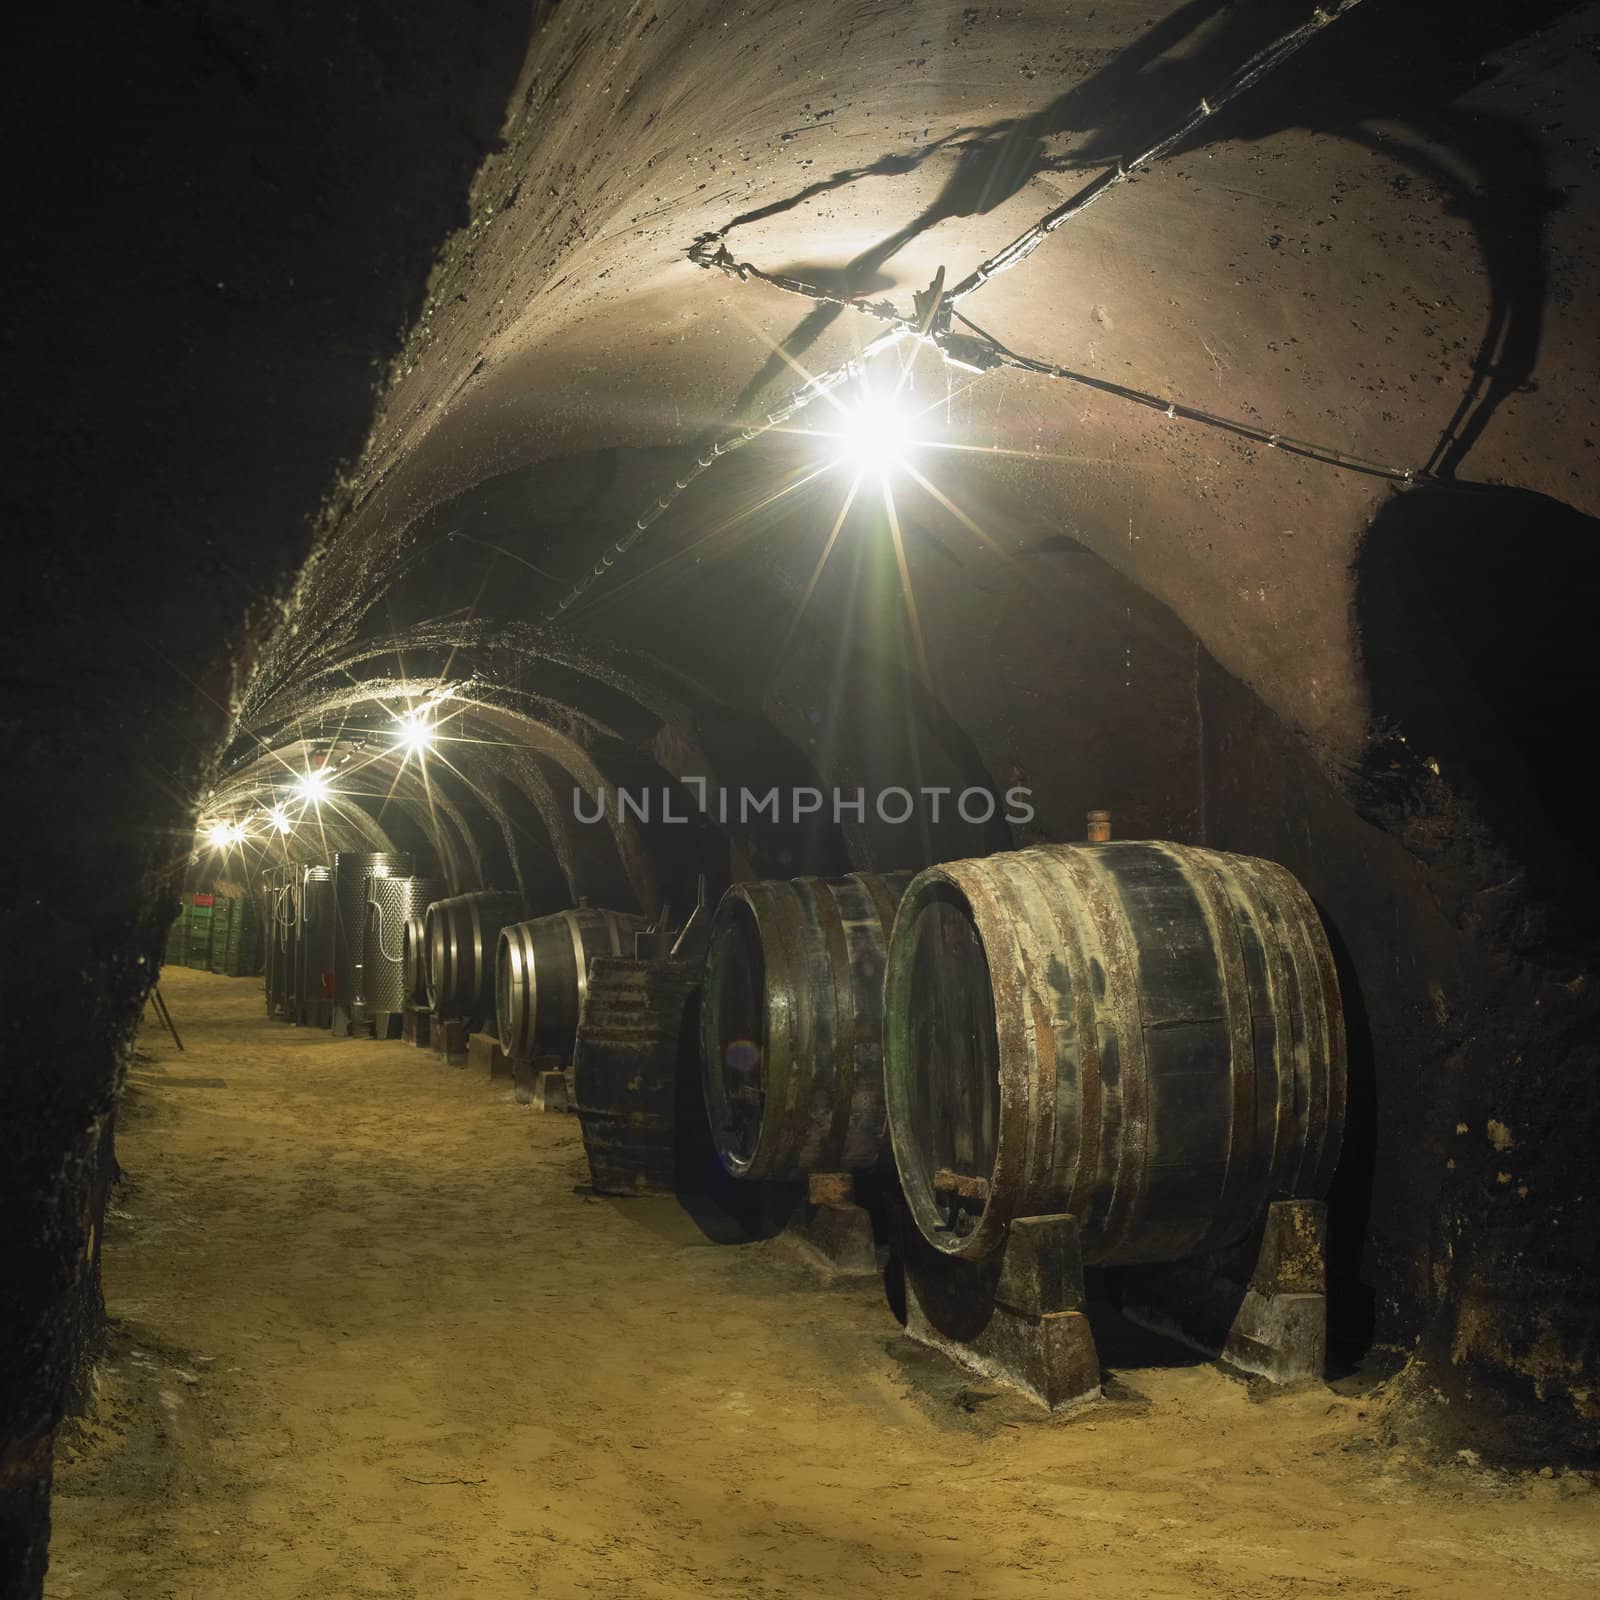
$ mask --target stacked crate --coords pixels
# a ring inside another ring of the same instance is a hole
[[[211,894],[197,893],[192,896],[185,913],[187,928],[187,965],[198,970],[210,970],[215,899]]]
[[[168,929],[163,963],[167,966],[186,966],[188,957],[189,907],[184,906]]]
[[[232,898],[218,895],[214,898],[209,967],[213,973],[222,974],[226,972],[226,959],[234,910],[238,902]]]
[[[248,976],[256,973],[259,944],[258,923],[254,901],[248,897],[238,897],[229,901],[229,913],[224,957],[222,969],[228,976]]]

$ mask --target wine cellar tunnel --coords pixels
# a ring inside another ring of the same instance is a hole
[[[1366,1593],[1585,1592],[1599,1572],[1600,1317],[1595,869],[1586,763],[1599,566],[1595,4],[1273,0],[966,6],[940,0],[346,7],[337,14],[197,1],[25,25],[11,99],[22,241],[10,251],[7,990],[0,1109],[5,1344],[0,1435],[0,1589],[9,1594],[816,1593],[1049,1590],[1021,1552],[1088,1540],[1103,1593],[1321,1593],[1293,1553]],[[1124,1573],[1102,1543],[1210,1512],[1141,1496],[1167,1429],[1230,1510],[1189,1557],[1143,1549]],[[934,1560],[909,1529],[1062,1463],[1108,1499],[1014,1505]],[[394,1392],[474,1454],[344,1456]],[[1368,1505],[1382,1480],[1394,1524],[1437,1526],[1434,1557],[1349,1517],[1308,1532],[1290,1497]],[[421,1497],[392,1559],[369,1529],[369,1471]],[[306,1442],[284,1396],[319,1372],[349,1406]],[[668,1176],[617,1180],[646,1124],[666,1127]],[[1279,1463],[1280,1489],[1197,1441],[1208,1426]],[[403,1260],[437,1226],[428,1288]],[[449,1359],[454,1411],[420,1400]],[[329,1497],[282,1501],[285,1472]]]

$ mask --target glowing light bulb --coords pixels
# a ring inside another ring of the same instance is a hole
[[[396,734],[396,744],[409,755],[414,754],[420,756],[434,746],[434,729],[423,708],[414,708],[401,722]]]
[[[281,805],[273,805],[270,815],[270,819],[272,824],[280,834],[288,834],[292,828],[292,823]]]
[[[914,441],[909,417],[901,407],[896,395],[877,392],[864,385],[854,404],[849,407],[843,426],[837,436],[840,459],[853,465],[858,471],[885,474],[902,465]]]
[[[215,850],[225,850],[244,841],[246,837],[245,829],[237,822],[232,820],[224,821],[220,820],[208,826],[206,835],[209,843]]]
[[[299,777],[296,783],[296,790],[304,798],[315,804],[328,796],[329,790],[329,778],[326,772],[320,769],[311,769]]]

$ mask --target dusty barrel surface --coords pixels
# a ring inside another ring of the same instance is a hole
[[[897,905],[913,875],[856,873],[832,880],[809,878],[736,884],[725,893],[712,924],[701,1015],[701,1061],[713,1141],[727,1171],[744,1178],[793,1180],[812,1172],[858,1170],[874,1166],[885,1146],[881,1043],[881,995],[887,944]]]
[[[536,1054],[558,1055],[564,1062],[571,1054],[588,986],[590,965],[597,956],[633,956],[633,934],[647,927],[647,919],[636,914],[581,907],[507,926],[500,932],[495,975],[495,1011],[502,1050],[509,1056],[524,1061]]]
[[[698,1014],[702,969],[694,963],[599,956],[593,962],[573,1056],[574,1096],[594,1189],[603,1193],[674,1193],[679,1186],[683,1168],[699,1151],[710,1157],[699,1085]]]
[[[427,955],[427,997],[430,1008],[439,1016],[478,1019],[491,1014],[493,1002],[493,966],[495,947],[502,927],[522,916],[523,904],[520,895],[499,891],[482,891],[433,901],[426,909],[424,930]]]
[[[1314,905],[1291,873],[1267,861],[1164,842],[1133,841],[1083,846],[1047,846],[927,869],[906,892],[890,943],[885,990],[885,1083],[894,1156],[910,1212],[923,1236],[944,1253],[976,1259],[997,1247],[1011,1218],[1071,1211],[1078,1219],[1086,1261],[1110,1264],[1180,1260],[1241,1238],[1272,1198],[1323,1196],[1339,1155],[1345,1096],[1345,1038],[1333,957]]]

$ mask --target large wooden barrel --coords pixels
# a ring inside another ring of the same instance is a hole
[[[509,925],[500,932],[495,974],[495,1011],[502,1050],[513,1059],[527,1060],[538,1054],[556,1055],[566,1062],[571,1054],[587,989],[590,964],[598,956],[633,956],[633,935],[648,926],[648,919],[632,913],[579,908]]]
[[[910,1212],[923,1236],[945,1254],[975,1259],[996,1248],[1013,1217],[1069,1212],[1077,1217],[1086,1261],[1108,1264],[1181,1260],[1239,1239],[1274,1198],[1323,1196],[1339,1155],[1345,1095],[1345,1042],[1335,965],[1314,905],[1290,872],[1266,861],[1160,841],[1036,848],[929,868],[907,890],[891,937],[885,988],[885,1082],[894,1155]]]
[[[437,1016],[478,1021],[492,1014],[494,953],[501,928],[522,916],[524,907],[520,895],[498,891],[485,891],[449,897],[429,904],[425,913],[425,937],[427,953],[427,994],[429,1006]]]
[[[685,1180],[692,1182],[701,1175],[682,1170],[698,1156],[711,1160],[699,1083],[698,1015],[702,968],[696,963],[600,956],[590,966],[587,994],[573,1052],[574,1099],[595,1191],[616,1194],[675,1193]]]
[[[874,1166],[886,1146],[881,1049],[881,999],[886,947],[897,905],[913,875],[856,873],[832,880],[809,878],[736,884],[725,893],[712,924],[701,1017],[702,1069],[713,1140],[726,1169],[739,1178],[793,1180],[812,1172],[861,1170]]]
[[[416,1007],[427,1007],[427,950],[426,905],[406,919],[402,932],[402,984],[405,1001]]]

